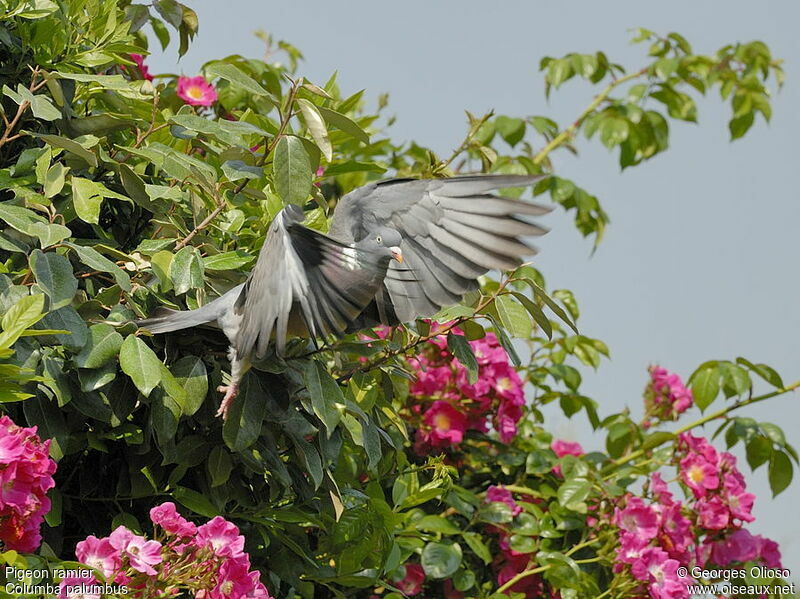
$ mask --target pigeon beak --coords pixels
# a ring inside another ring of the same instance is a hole
[[[389,248],[391,252],[393,259],[397,261],[399,263],[403,263],[404,259],[403,257],[401,248],[397,246],[392,246],[394,247]]]

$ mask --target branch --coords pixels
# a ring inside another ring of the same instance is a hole
[[[795,390],[800,387],[800,380],[791,384],[771,392],[740,401],[736,402],[732,405],[712,413],[706,415],[697,420],[674,431],[675,437],[714,420],[726,417],[730,413],[739,409]],[[615,467],[628,463],[644,455],[646,451],[651,451],[670,440],[665,438],[665,440],[646,450],[642,449],[637,450],[626,456],[614,460],[602,470],[607,473]]]
[[[10,123],[3,114],[3,120],[5,124],[5,128],[3,134],[0,138],[0,147],[11,141],[19,138],[22,134],[11,135],[12,131],[17,125],[30,105],[29,101],[23,101],[18,107],[17,111]],[[39,73],[38,66],[32,73],[31,82],[29,86],[29,91],[34,92],[41,88],[45,81],[36,84],[36,79]]]
[[[579,116],[577,120],[550,141],[533,159],[534,164],[540,164],[552,151],[566,142],[572,137],[581,125],[607,98],[615,88],[624,83],[639,77],[647,73],[649,68],[644,68],[638,71],[630,73],[609,83],[595,98],[589,105]]]

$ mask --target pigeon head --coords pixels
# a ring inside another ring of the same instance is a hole
[[[403,262],[403,256],[400,247],[402,236],[397,230],[386,227],[380,227],[355,245],[360,249],[376,253],[389,259],[394,259],[401,263]]]

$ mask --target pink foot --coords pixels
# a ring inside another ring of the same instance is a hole
[[[225,393],[216,416],[226,420],[228,411],[239,390],[238,384],[232,383],[227,386],[223,385],[219,386],[217,390]]]

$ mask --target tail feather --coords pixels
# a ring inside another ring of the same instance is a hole
[[[155,334],[170,332],[185,329],[215,321],[232,308],[241,290],[242,285],[239,285],[213,301],[195,310],[181,311],[161,307],[157,308],[151,317],[135,321],[138,327],[145,329]]]

